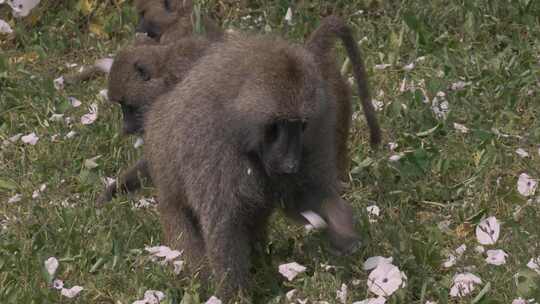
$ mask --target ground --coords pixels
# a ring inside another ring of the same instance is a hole
[[[347,304],[374,296],[367,288],[369,271],[362,270],[363,261],[372,256],[393,257],[393,263],[408,276],[407,285],[387,298],[387,303],[510,303],[519,297],[540,300],[539,275],[526,266],[532,258],[540,257],[540,190],[531,188],[540,177],[540,2],[532,0],[501,1],[378,1],[299,1],[294,6],[286,1],[208,1],[200,7],[216,14],[227,26],[260,32],[267,30],[300,43],[316,26],[320,16],[335,11],[345,16],[361,43],[380,122],[384,131],[384,147],[371,150],[363,115],[357,113],[350,144],[353,161],[350,186],[344,195],[353,205],[364,247],[349,257],[334,257],[320,233],[306,233],[303,227],[294,226],[279,213],[272,219],[270,243],[265,249],[272,259],[258,263],[254,292],[258,303],[291,303],[284,294],[296,288],[296,298],[342,303],[335,295],[344,283],[348,288]],[[134,149],[135,139],[119,135],[121,114],[118,107],[99,97],[99,91],[107,87],[105,77],[57,90],[52,80],[77,69],[67,64],[92,64],[94,60],[114,54],[133,38],[136,16],[131,1],[42,1],[30,16],[15,20],[8,5],[0,3],[0,17],[12,26],[14,33],[0,36],[0,143],[0,212],[0,303],[132,303],[150,289],[164,291],[164,303],[204,303],[209,295],[201,295],[197,278],[175,280],[172,266],[153,262],[144,247],[160,245],[161,235],[154,207],[135,207],[141,198],[153,196],[151,185],[133,197],[121,196],[100,210],[93,205],[106,177],[112,177],[139,157],[145,147]],[[484,245],[485,249],[501,249],[508,254],[506,263],[498,266],[486,263],[486,253],[477,253],[477,229],[481,221],[493,215],[500,224],[500,236],[494,245]],[[54,277],[63,280],[66,288],[79,284],[85,289],[72,300],[50,286],[53,279],[44,266],[48,257],[56,257],[60,263]],[[471,272],[482,280],[471,293],[462,297],[450,296],[456,274]],[[290,282],[278,273],[278,265],[295,261],[308,269]],[[99,107],[96,122],[83,125],[80,120],[93,102]],[[35,145],[8,139],[17,134],[27,135],[33,132],[39,139]],[[532,180],[519,191],[518,179],[525,172]],[[368,217],[367,206],[378,205],[381,215]],[[450,253],[457,257],[455,266],[443,267]],[[290,26],[283,20],[290,5],[293,14]],[[73,107],[67,97],[75,97],[83,103],[80,107]],[[462,243],[468,247],[461,256],[454,252]],[[58,121],[50,118],[55,114],[64,114]],[[65,138],[70,131],[78,133],[73,138]],[[85,160],[97,157],[95,166]],[[322,263],[337,266],[328,271]],[[529,155],[515,152],[521,148]],[[359,99],[353,98],[357,110]]]

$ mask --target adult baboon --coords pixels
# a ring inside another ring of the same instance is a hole
[[[137,32],[143,32],[148,34],[148,36],[162,43],[170,43],[182,38],[193,35],[195,21],[192,17],[193,5],[193,0],[135,0],[135,6],[139,15],[139,23],[136,29]],[[204,36],[211,40],[217,40],[222,37],[223,32],[215,22],[207,17],[203,16],[200,21]]]
[[[279,38],[236,36],[224,42],[211,45],[208,52],[174,90],[160,96],[152,105],[145,118],[145,155],[152,180],[158,191],[159,210],[166,243],[185,252],[189,262],[198,263],[205,259],[220,284],[218,291],[220,297],[226,301],[238,291],[245,290],[249,281],[249,257],[253,241],[264,237],[267,219],[280,201],[288,214],[299,214],[303,211],[311,210],[321,215],[328,223],[327,232],[332,246],[345,253],[357,244],[358,238],[354,228],[351,206],[339,197],[335,146],[336,126],[336,103],[329,95],[329,88],[320,69],[316,51],[289,44]],[[341,31],[351,34],[345,25]]]

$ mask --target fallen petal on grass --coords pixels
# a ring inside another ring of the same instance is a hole
[[[496,265],[498,266],[506,263],[506,257],[509,255],[502,250],[498,249],[496,250],[487,250],[486,254],[487,254],[486,262],[489,264]]]
[[[471,273],[462,273],[454,276],[453,282],[453,286],[451,287],[450,294],[453,297],[462,297],[469,294],[475,289],[475,285],[482,283],[482,280],[477,276]]]
[[[495,244],[499,237],[500,231],[500,225],[497,219],[493,216],[485,219],[478,224],[476,228],[476,236],[479,243],[483,245],[490,245]]]
[[[84,288],[76,285],[68,289],[65,288],[61,289],[61,294],[66,297],[69,298],[73,298],[77,296]]]
[[[34,132],[31,133],[21,137],[21,141],[26,144],[33,145],[34,145],[38,142],[39,138]]]
[[[8,199],[8,203],[16,203],[22,200],[22,195],[20,194],[15,194],[15,195]]]
[[[522,148],[517,148],[515,152],[521,157],[524,158],[529,157],[529,153]]]
[[[210,297],[205,303],[206,304],[222,304],[222,301],[218,298],[214,296]]]
[[[341,303],[346,304],[348,296],[348,288],[346,284],[342,284],[340,289],[336,291],[336,299],[338,299]]]
[[[363,270],[364,270],[368,271],[377,268],[379,265],[384,264],[391,264],[393,261],[393,257],[388,257],[388,258],[380,256],[374,256],[367,259],[366,260],[363,264]]]
[[[535,193],[537,186],[537,181],[529,176],[527,173],[521,173],[518,179],[517,187],[518,191],[521,195],[526,196],[526,197],[531,196]]]
[[[55,79],[54,79],[53,83],[56,90],[63,90],[64,88],[64,77],[62,76]]]
[[[0,20],[0,34],[9,34],[13,33],[13,31],[10,25],[5,21],[1,19]]]
[[[307,268],[301,265],[296,262],[291,262],[293,263],[290,263],[279,265],[278,269],[279,273],[285,277],[288,281],[292,281],[296,276],[306,271]]]
[[[321,216],[314,212],[310,210],[302,212],[301,211],[301,215],[316,229],[323,229],[327,227],[327,223],[326,222]]]
[[[391,295],[400,288],[403,287],[403,283],[404,283],[402,274],[398,267],[392,264],[383,263],[380,264],[369,274],[367,284],[369,291],[379,296],[384,296],[386,297]]]
[[[59,264],[58,260],[54,257],[49,257],[44,263],[46,269],[50,277],[54,277],[55,274],[58,268]]]

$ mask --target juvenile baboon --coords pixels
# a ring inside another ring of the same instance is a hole
[[[162,43],[170,43],[192,35],[194,30],[194,25],[197,20],[192,17],[193,5],[192,0],[135,0],[135,6],[139,15],[139,23],[136,29],[137,32],[145,32],[150,37]],[[221,38],[223,33],[217,24],[209,18],[203,16],[200,21],[204,36],[211,40],[217,40]]]
[[[264,238],[266,223],[271,213],[281,201],[288,214],[298,214],[309,209],[321,215],[328,224],[327,232],[331,243],[337,250],[347,252],[357,244],[358,238],[354,226],[351,206],[339,196],[335,147],[336,125],[336,103],[329,96],[330,90],[312,50],[289,44],[279,38],[236,36],[224,42],[211,45],[208,52],[175,89],[160,96],[152,105],[145,118],[145,155],[152,180],[158,191],[159,210],[166,243],[185,252],[189,262],[205,260],[219,283],[218,294],[226,301],[239,291],[245,291],[249,281],[249,260],[252,242]]]
[[[140,43],[124,49],[117,54],[109,74],[108,89],[109,101],[119,103],[122,109],[123,121],[123,133],[128,134],[142,134],[143,130],[142,119],[145,111],[158,96],[173,88],[176,83],[180,82],[191,68],[204,54],[209,45],[209,41],[200,37],[188,37],[180,40],[173,44],[161,45]],[[122,192],[130,192],[138,190],[141,184],[139,179],[148,177],[144,160],[139,160],[136,164],[120,174],[118,181],[107,186],[97,199],[99,204],[110,201],[116,194],[118,190]]]

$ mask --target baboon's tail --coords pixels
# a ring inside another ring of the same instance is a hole
[[[335,38],[339,37],[342,41],[347,52],[352,68],[353,74],[355,78],[359,95],[370,132],[370,140],[373,147],[381,143],[381,131],[371,100],[369,89],[367,76],[360,51],[352,35],[352,31],[340,17],[332,15],[322,20],[321,24],[310,36],[307,43],[307,48],[317,57],[324,58],[334,46]]]

